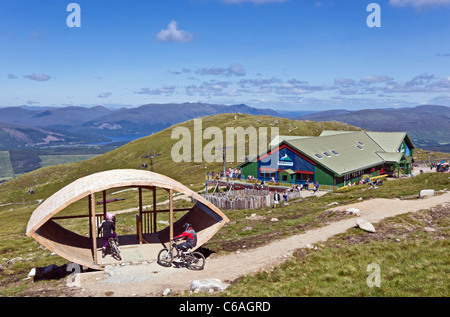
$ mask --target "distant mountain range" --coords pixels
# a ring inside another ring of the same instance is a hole
[[[343,110],[343,109],[318,112],[302,116],[295,118],[299,120],[324,121],[339,121],[368,130],[392,132],[397,131],[407,132],[412,139],[415,146],[425,150],[435,150],[450,153],[450,107],[433,105],[422,105],[412,108],[384,109],[369,109],[354,111]]]
[[[278,112],[268,109],[258,109],[241,104],[228,106],[198,103],[185,103],[181,104],[150,104],[135,108],[125,108],[119,109],[111,113],[91,120],[82,124],[82,129],[102,131],[107,135],[111,135],[135,133],[150,133],[157,132],[176,124],[200,117],[218,114],[229,113],[237,113],[257,115],[282,116]]]
[[[135,108],[123,108],[112,110],[102,106],[88,108],[71,106],[58,108],[14,107],[0,108],[0,149],[7,149],[28,146],[35,146],[53,144],[66,144],[100,142],[107,141],[109,136],[137,134],[151,134],[162,130],[175,124],[199,117],[225,113],[237,113],[257,115],[267,115],[281,117],[281,113],[268,109],[257,109],[242,104],[229,106],[198,103],[185,103],[181,104],[150,104]]]
[[[286,117],[297,120],[326,121],[339,121],[371,131],[405,131],[410,135],[416,147],[427,150],[437,150],[443,152],[450,152],[450,107],[431,105],[424,105],[411,108],[389,109],[369,109],[354,111],[342,109],[317,112],[308,111],[290,112],[279,112],[269,109],[259,109],[247,106],[243,104],[230,106],[199,103],[183,103],[181,104],[149,104],[134,108],[123,108],[112,110],[102,106],[90,108],[79,107],[43,108],[22,106],[18,107],[0,108],[0,149],[7,149],[28,146],[33,146],[53,144],[69,144],[103,142],[108,141],[108,137],[137,134],[144,135],[158,132],[176,124],[200,117],[228,113],[238,113],[256,115],[266,115],[274,117]]]

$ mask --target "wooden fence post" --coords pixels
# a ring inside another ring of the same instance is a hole
[[[96,206],[95,199],[95,193],[94,193],[90,195],[90,199],[89,200],[90,204],[91,224],[92,222],[91,230],[92,228],[91,234],[92,240],[93,258],[94,264],[98,264],[97,259],[97,226],[96,211],[95,204]]]

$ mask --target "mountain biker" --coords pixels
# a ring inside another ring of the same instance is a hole
[[[98,231],[99,235],[103,229],[103,240],[102,253],[104,257],[106,249],[109,246],[108,239],[112,237],[113,238],[117,240],[117,235],[115,231],[116,230],[115,225],[115,215],[111,213],[107,213],[106,215],[106,219],[102,222],[98,229]]]
[[[176,240],[186,238],[186,242],[181,243],[176,247],[179,249],[183,251],[187,251],[189,249],[194,248],[197,244],[197,235],[195,231],[190,223],[185,223],[184,225],[185,231],[181,234],[173,238],[173,240]]]

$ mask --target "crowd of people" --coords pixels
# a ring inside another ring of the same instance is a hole
[[[242,175],[242,170],[237,168],[229,168],[225,171],[225,175],[223,171],[217,172],[217,173],[213,171],[207,173],[207,178],[211,180],[213,180],[219,177],[220,178],[226,177],[227,178],[237,179],[241,179]]]

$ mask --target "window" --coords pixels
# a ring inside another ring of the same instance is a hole
[[[328,157],[332,157],[331,156],[328,152],[324,152],[323,154]]]
[[[358,147],[359,149],[362,150],[365,148],[363,146],[359,145],[357,145],[357,149]]]
[[[337,156],[340,154],[336,151],[334,150],[333,150],[330,152]]]
[[[364,146],[364,143],[359,141],[358,142],[359,145]]]
[[[314,154],[317,158],[322,159],[323,158],[320,154],[316,153],[317,154]]]

